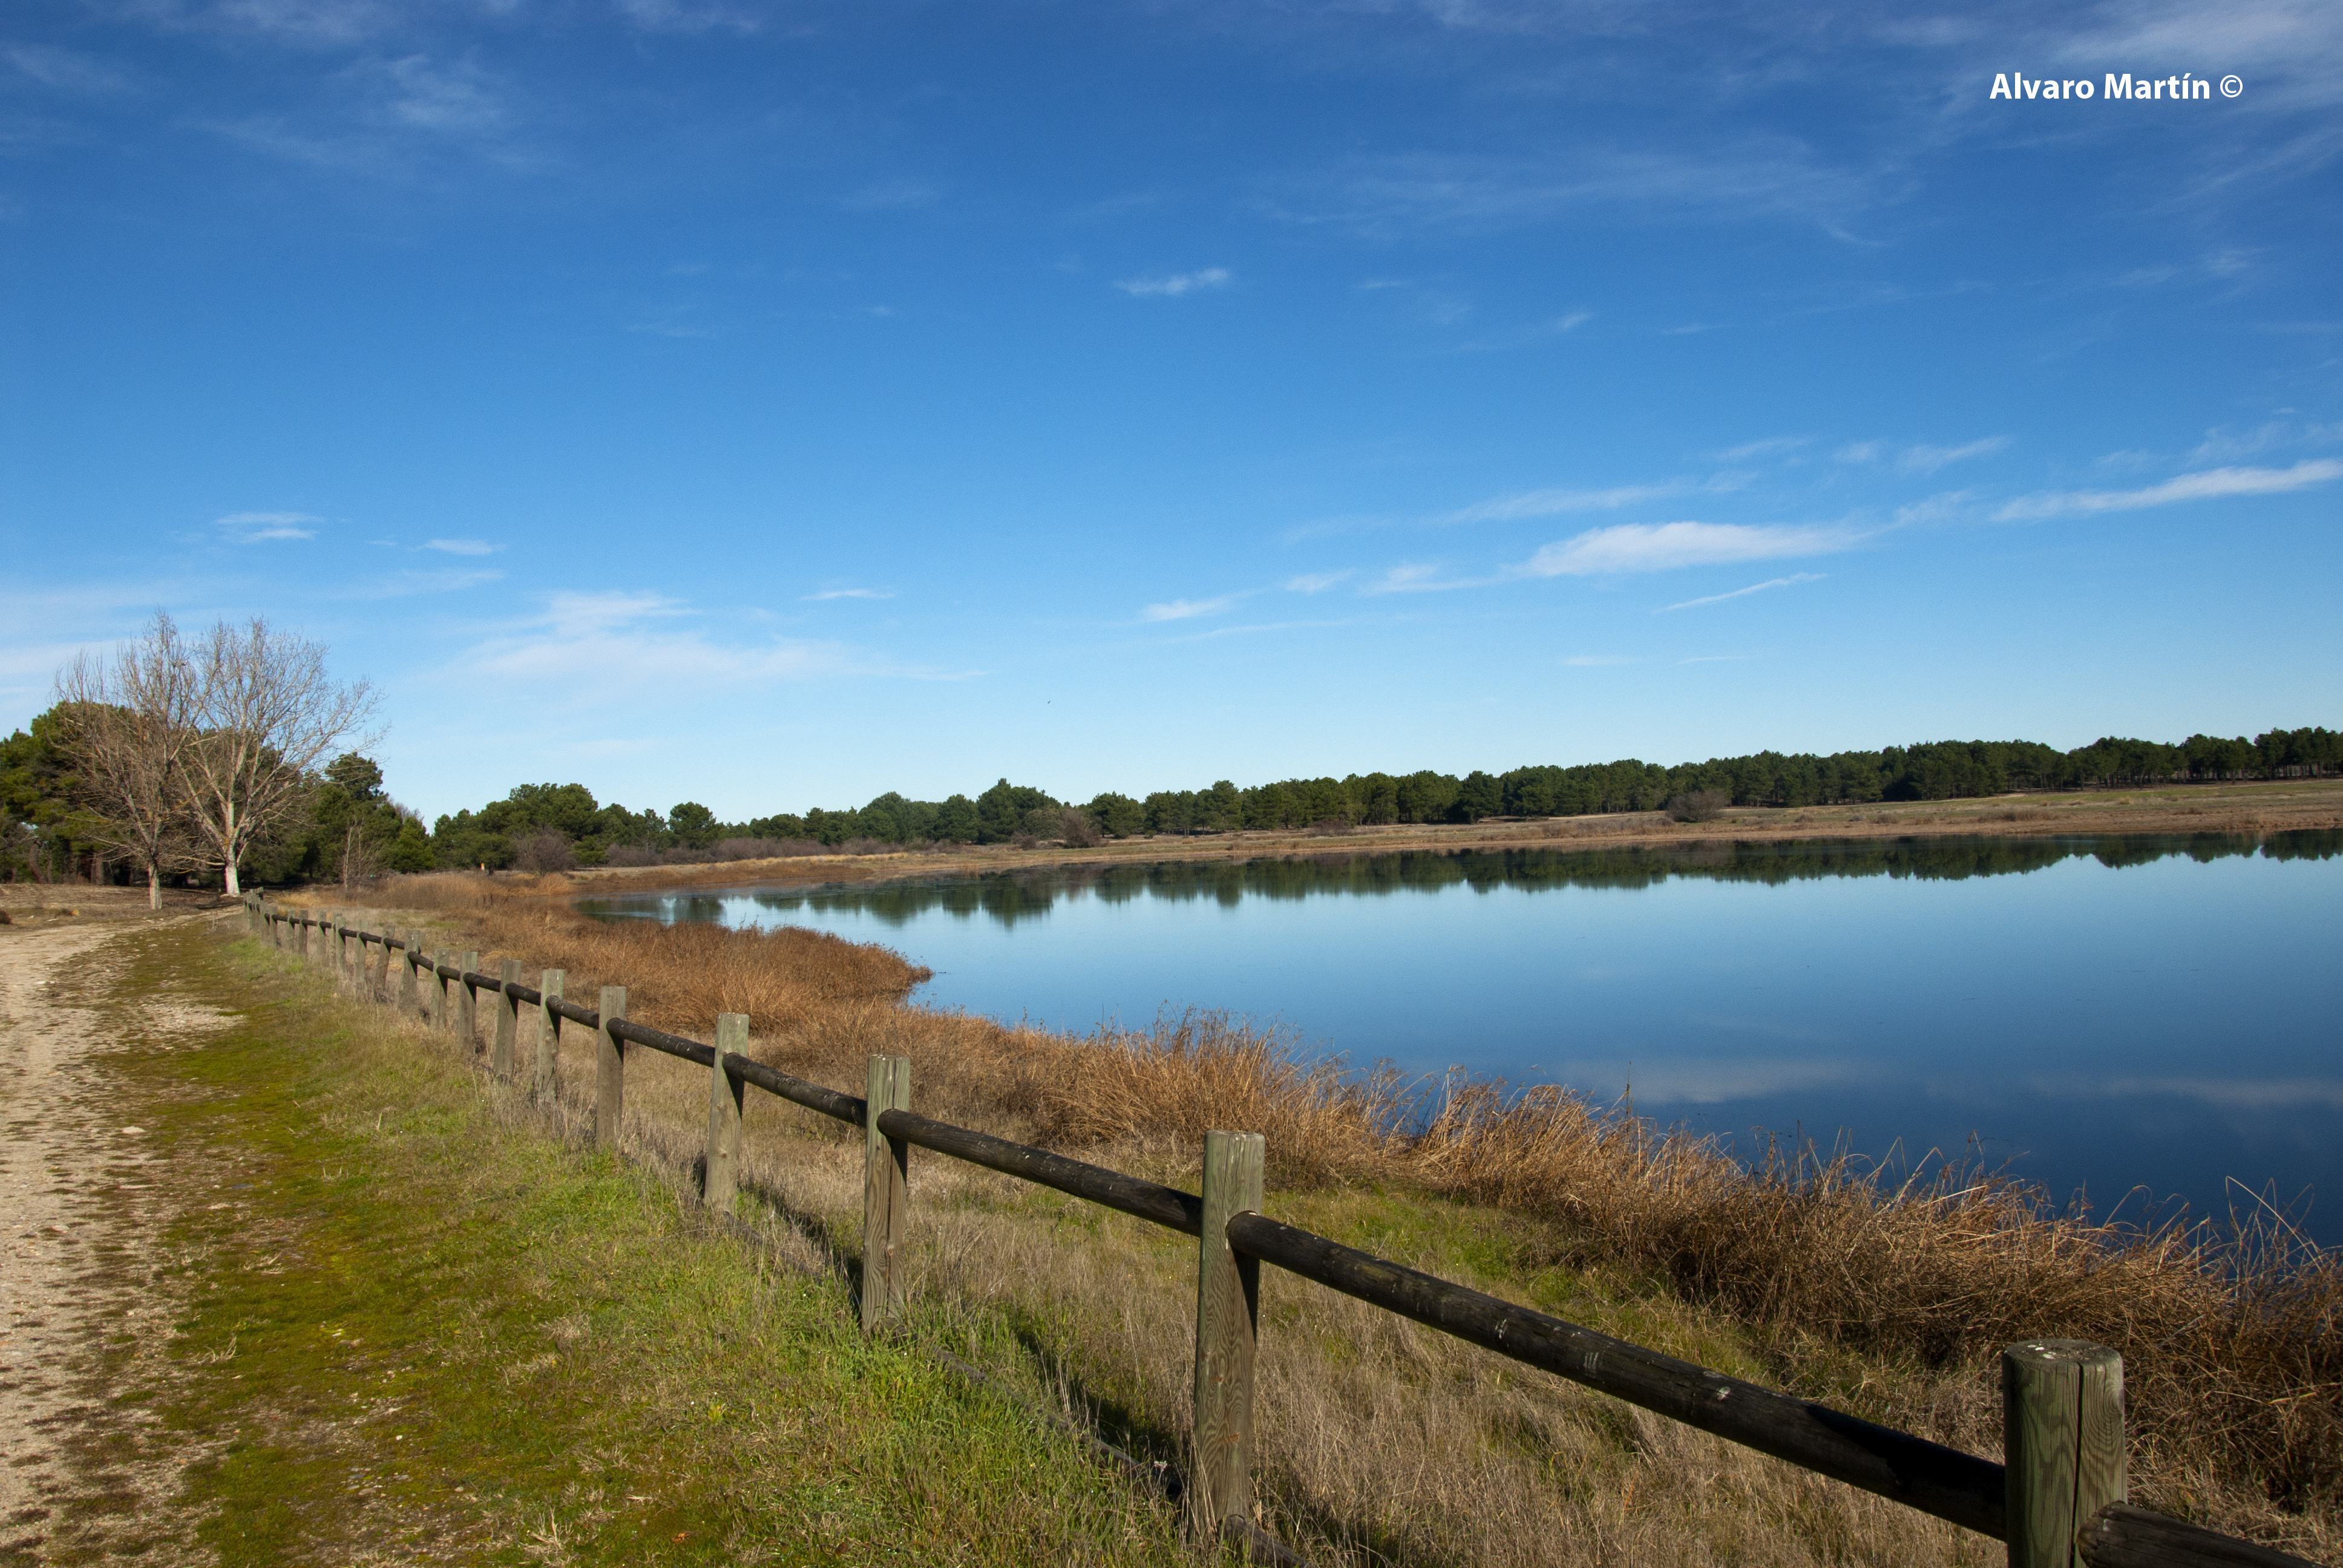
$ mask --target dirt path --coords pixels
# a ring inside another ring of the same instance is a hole
[[[117,925],[71,925],[0,932],[0,1563],[81,1562],[135,1555],[179,1563],[207,1560],[192,1535],[196,1522],[175,1505],[182,1468],[203,1446],[200,1436],[166,1431],[154,1411],[154,1393],[167,1375],[175,1297],[164,1239],[177,1185],[167,1162],[120,1107],[106,1058],[117,1048],[187,1049],[229,1020],[210,1010],[123,994],[120,982],[136,933]]]

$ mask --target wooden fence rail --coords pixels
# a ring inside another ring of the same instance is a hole
[[[907,1058],[871,1056],[863,1097],[796,1078],[741,1055],[749,1030],[745,1015],[720,1014],[713,1045],[626,1019],[626,988],[606,987],[595,1010],[566,999],[563,970],[543,970],[540,988],[522,984],[517,960],[493,977],[478,972],[478,954],[424,953],[421,935],[367,932],[334,912],[322,919],[267,906],[256,893],[245,900],[248,927],[277,946],[328,966],[353,993],[389,1002],[394,952],[401,967],[396,1005],[479,1049],[476,999],[485,990],[497,1000],[490,1071],[515,1078],[522,1006],[538,1012],[530,1092],[550,1099],[564,1020],[594,1034],[596,1143],[617,1146],[628,1046],[655,1050],[710,1070],[710,1115],[702,1199],[729,1212],[748,1086],[862,1131],[866,1152],[861,1322],[875,1333],[900,1317],[906,1283],[909,1151],[915,1146],[1112,1209],[1200,1240],[1191,1471],[1185,1499],[1195,1527],[1276,1560],[1292,1557],[1250,1524],[1253,1370],[1262,1262],[1497,1353],[2006,1543],[2013,1568],[2312,1568],[2303,1559],[2127,1504],[2120,1357],[2107,1346],[2046,1339],[2011,1346],[2002,1353],[2006,1465],[1710,1370],[1373,1256],[1261,1214],[1263,1144],[1259,1133],[1209,1132],[1201,1196],[916,1114]]]

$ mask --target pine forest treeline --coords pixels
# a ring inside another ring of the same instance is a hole
[[[439,817],[430,839],[441,867],[631,863],[667,858],[736,858],[821,848],[1061,840],[1089,844],[1104,839],[1265,829],[1574,816],[1658,809],[1672,799],[1705,793],[1736,806],[1788,807],[1982,797],[2017,791],[2100,789],[2161,783],[2316,777],[2343,771],[2343,733],[2318,727],[2272,730],[2252,739],[2194,736],[2177,745],[2110,737],[2068,751],[2029,741],[1949,741],[1828,755],[1769,751],[1669,767],[1631,759],[1601,764],[1523,766],[1501,774],[1373,773],[1282,780],[1244,788],[1224,779],[1206,788],[1133,796],[1108,791],[1078,804],[1003,779],[983,792],[926,802],[890,791],[860,807],[784,812],[728,824],[698,802],[683,801],[665,813],[600,803],[579,783],[524,785],[483,808]]]

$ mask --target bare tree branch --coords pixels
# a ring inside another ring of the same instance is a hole
[[[379,738],[379,731],[350,740],[371,719],[378,698],[367,682],[341,685],[330,678],[323,644],[272,628],[258,616],[240,628],[219,621],[193,649],[197,737],[187,751],[186,769],[198,822],[212,858],[224,868],[226,891],[240,893],[239,864],[247,849],[297,807],[305,796],[308,776],[344,742],[363,750]]]
[[[85,829],[85,837],[130,857],[147,873],[151,907],[160,910],[160,873],[193,864],[190,820],[186,811],[185,759],[193,737],[194,680],[176,628],[167,614],[159,611],[141,638],[119,646],[111,659],[84,652],[61,671],[55,682],[64,741],[101,817]]]

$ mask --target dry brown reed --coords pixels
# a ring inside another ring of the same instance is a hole
[[[852,1088],[872,1051],[910,1056],[923,1112],[1157,1173],[1190,1171],[1207,1127],[1241,1127],[1267,1133],[1272,1181],[1292,1191],[1396,1189],[1521,1215],[1517,1251],[1566,1268],[1620,1266],[1745,1328],[1777,1382],[1824,1397],[1855,1397],[1921,1430],[1989,1452],[1996,1442],[1994,1355],[2003,1344],[2039,1335],[2096,1339],[2123,1352],[2132,1410],[2134,1496],[2152,1505],[2313,1553],[2343,1538],[2343,1267],[2274,1229],[2224,1233],[2205,1223],[2126,1230],[2050,1211],[2038,1189],[1958,1171],[1898,1185],[1852,1160],[1788,1156],[1752,1168],[1708,1140],[1659,1132],[1630,1113],[1550,1086],[1512,1094],[1498,1081],[1412,1084],[1299,1057],[1290,1038],[1212,1013],[1077,1039],[906,1004],[922,972],[891,953],[814,933],[596,922],[503,880],[409,879],[401,901],[457,915],[485,949],[568,969],[572,995],[598,983],[628,983],[632,1015],[703,1035],[718,1010],[749,1012],[761,1057],[789,1072]]]

